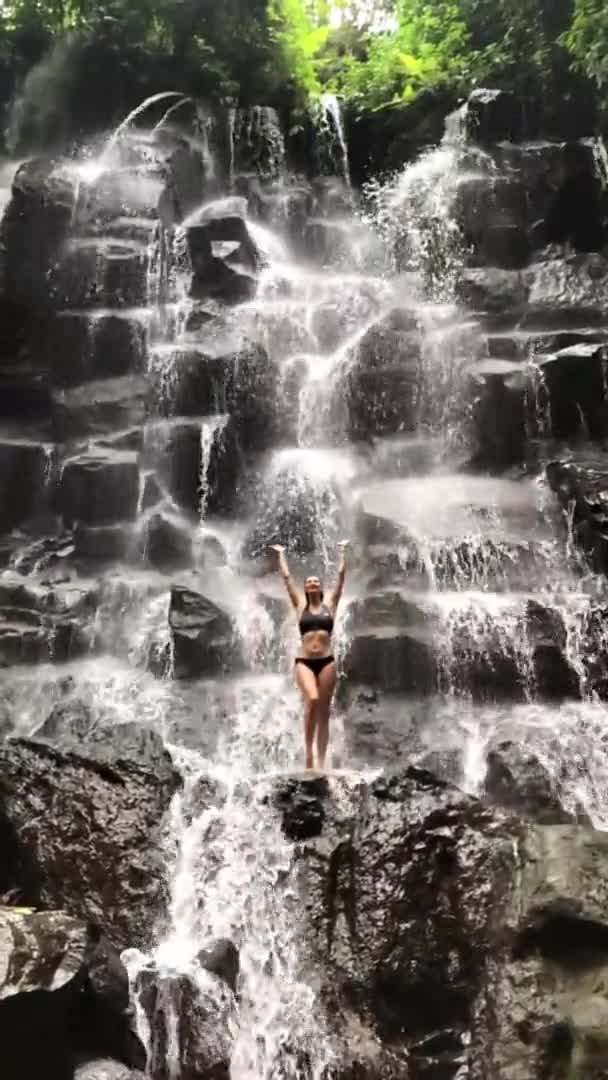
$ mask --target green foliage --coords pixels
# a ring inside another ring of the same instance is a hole
[[[269,0],[268,15],[270,34],[277,47],[277,55],[280,60],[284,79],[293,83],[298,96],[313,99],[321,94],[322,87],[320,75],[321,54],[328,40],[330,29],[328,20],[329,14],[326,3],[316,3],[305,0]]]
[[[575,8],[572,22],[562,39],[572,56],[577,69],[595,81],[598,87],[604,89],[608,84],[608,9],[604,0],[575,0]]]
[[[470,66],[469,34],[458,4],[449,0],[399,0],[395,13],[396,27],[383,31],[366,30],[364,56],[346,55],[333,78],[333,88],[360,107],[376,109],[389,105],[410,104],[422,90],[448,83],[460,83]]]

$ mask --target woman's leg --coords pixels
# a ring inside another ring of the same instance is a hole
[[[305,664],[295,663],[295,675],[296,681],[302,693],[305,705],[304,720],[305,756],[305,767],[311,770],[314,766],[313,750],[318,718],[319,690],[315,675]]]
[[[335,661],[323,667],[317,678],[319,698],[317,713],[316,739],[317,747],[317,766],[321,769],[325,768],[325,763],[329,738],[329,719],[332,700],[335,689],[337,676]]]

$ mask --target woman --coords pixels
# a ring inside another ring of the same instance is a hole
[[[298,615],[301,644],[295,663],[295,678],[303,696],[305,705],[304,726],[306,769],[324,768],[329,738],[329,715],[336,682],[336,664],[331,649],[331,638],[336,610],[343,591],[345,576],[345,552],[349,541],[343,541],[338,544],[339,560],[337,579],[334,588],[325,600],[320,578],[312,575],[305,580],[303,594],[294,584],[291,578],[284,547],[280,545],[273,545],[270,549],[277,553],[279,568],[292,604]],[[314,753],[316,740],[316,763]]]

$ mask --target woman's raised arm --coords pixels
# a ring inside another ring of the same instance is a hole
[[[292,581],[286,556],[284,546],[280,545],[271,545],[270,549],[277,554],[279,571],[284,581],[287,592],[294,608],[298,610],[303,603],[303,598],[297,588]]]
[[[328,606],[335,612],[342,595],[345,580],[346,570],[346,560],[345,556],[346,550],[349,545],[349,540],[343,540],[338,543],[339,558],[336,582],[327,600]]]

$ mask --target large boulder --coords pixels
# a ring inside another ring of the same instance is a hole
[[[114,946],[100,931],[60,911],[35,913],[20,909],[0,909],[0,1037],[4,1062],[3,1069],[7,1080],[36,1080],[41,1074],[56,1080],[71,1080],[75,1065],[107,1056],[126,1069],[145,1067],[146,1053],[136,1033],[130,1008],[128,975]]]
[[[229,614],[210,599],[190,589],[177,585],[172,588],[169,615],[169,624],[172,636],[174,673],[177,678],[183,678],[217,674],[229,670],[236,663],[235,627]]]
[[[255,272],[260,262],[260,255],[245,221],[245,201],[236,197],[210,204],[197,216],[197,223],[188,226],[186,232],[193,273],[192,296],[196,299],[216,299],[229,304],[238,303],[249,299],[255,294],[256,286]]]
[[[387,591],[369,596],[356,602],[348,609],[349,629],[349,645],[343,662],[346,676],[352,682],[390,691],[416,692],[424,694],[433,692],[437,684],[437,655],[432,622],[427,611],[420,605],[405,598],[398,591]]]
[[[309,791],[309,819],[316,827],[298,843],[298,878],[306,903],[306,937],[325,1010],[339,1043],[347,1041],[353,1017],[395,1058],[387,1076],[474,1076],[582,1078],[606,1067],[608,1053],[602,1035],[606,1007],[596,988],[606,966],[608,872],[606,835],[576,825],[529,826],[493,810],[421,770],[413,769],[352,785],[347,780],[294,782],[289,792],[282,783],[275,802],[288,829],[295,804],[305,789]],[[351,1076],[342,1057],[333,1065],[336,1076]]]
[[[133,520],[136,515],[139,496],[139,470],[137,453],[126,452],[92,450],[67,460],[63,465],[57,495],[57,508],[68,526],[76,522],[82,522],[87,525],[109,525],[122,520]]]
[[[230,1031],[234,1018],[235,999],[219,980],[201,972],[197,979],[185,974],[174,975],[145,968],[140,972],[136,984],[136,991],[152,1032],[148,1073],[152,1080],[162,1080],[176,1068],[182,1080],[228,1080],[230,1073],[231,1041]]]
[[[555,825],[573,821],[573,816],[562,805],[551,775],[537,755],[528,748],[510,741],[502,741],[491,746],[487,754],[487,770],[484,782],[484,795],[495,804],[544,825]]]
[[[92,624],[95,615],[98,598],[95,588],[66,583],[51,587],[25,581],[18,575],[7,572],[0,579],[0,666],[21,663],[62,662],[82,654],[90,648]]]
[[[40,739],[11,739],[0,745],[0,834],[6,838],[1,878],[4,889],[16,889],[25,903],[61,907],[73,916],[104,924],[118,945],[146,944],[161,914],[165,903],[164,856],[161,835],[162,819],[178,782],[165,753],[131,733],[121,749],[120,730],[111,728],[98,739],[86,734],[78,749],[62,748]]]
[[[12,184],[11,200],[6,209],[0,229],[0,289],[4,311],[7,321],[4,332],[13,348],[30,328],[28,319],[43,320],[51,306],[48,282],[48,275],[70,232],[76,196],[76,178],[61,172],[50,159],[32,159],[23,163],[17,171]]]

